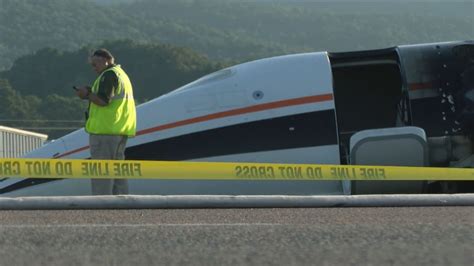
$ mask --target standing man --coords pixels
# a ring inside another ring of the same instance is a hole
[[[132,85],[128,76],[120,66],[116,64],[113,56],[107,49],[98,49],[90,56],[89,61],[94,71],[99,75],[91,87],[84,86],[75,89],[78,97],[89,101],[89,107],[85,129],[89,134],[90,151],[92,159],[102,159],[125,160],[124,153],[128,137],[135,137],[136,129],[136,113]],[[91,179],[92,195],[109,195],[128,194],[128,183],[126,179]]]

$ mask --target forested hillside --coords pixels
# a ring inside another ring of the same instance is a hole
[[[71,86],[90,83],[95,77],[86,60],[91,50],[100,47],[105,47],[111,50],[130,75],[135,86],[135,94],[139,103],[154,98],[197,78],[227,65],[258,58],[289,53],[313,51],[343,51],[380,48],[401,44],[474,39],[474,1],[404,0],[400,1],[384,0],[365,1],[351,0],[322,1],[318,0],[254,0],[250,1],[228,0],[0,0],[0,124],[39,131],[57,137],[82,125],[85,104],[73,96]]]
[[[473,1],[459,2],[355,1],[336,2],[324,1],[285,1],[185,0],[92,1],[88,0],[0,0],[0,69],[9,67],[18,56],[46,47],[68,50],[80,49],[84,44],[95,44],[105,40],[130,39],[141,41],[168,43],[174,45],[190,47],[213,58],[245,60],[283,53],[319,50],[329,50],[333,51],[374,48],[401,44],[448,40],[474,39]]]

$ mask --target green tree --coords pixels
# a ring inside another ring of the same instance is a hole
[[[35,96],[30,96],[22,97],[21,94],[13,89],[7,80],[0,79],[0,97],[1,101],[0,108],[0,119],[7,120],[18,120],[19,123],[22,120],[36,119],[40,119],[42,117],[38,112],[38,108],[41,104],[41,100]],[[13,126],[18,123],[12,123]]]
[[[44,118],[38,111],[38,107],[42,104],[40,98],[36,96],[28,96],[24,97],[18,92],[13,89],[7,80],[0,79],[0,124],[7,126],[28,129],[39,125],[36,120]]]

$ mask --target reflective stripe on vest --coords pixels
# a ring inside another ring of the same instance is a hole
[[[122,70],[120,66],[116,65],[102,72],[95,81],[92,87],[92,93],[97,94],[100,82],[104,74],[108,71],[112,71],[117,75],[118,81],[118,87],[116,88],[109,104],[105,106],[100,106],[91,102],[89,109],[89,117],[86,123],[86,131],[91,134],[110,135],[119,135],[134,136],[136,133],[136,113],[132,87],[131,83],[126,73]]]

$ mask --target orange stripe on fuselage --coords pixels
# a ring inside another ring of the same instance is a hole
[[[90,147],[88,146],[84,146],[86,147],[82,147],[78,149],[73,150],[57,156],[53,158],[57,159],[55,158],[60,158],[71,154],[85,150],[86,150]]]
[[[325,94],[323,95],[311,96],[280,101],[268,103],[241,108],[217,113],[207,115],[184,120],[151,128],[143,130],[137,132],[137,136],[150,133],[157,131],[174,128],[182,126],[226,117],[261,111],[296,105],[311,103],[321,102],[325,101],[329,101],[333,99],[333,94]]]

